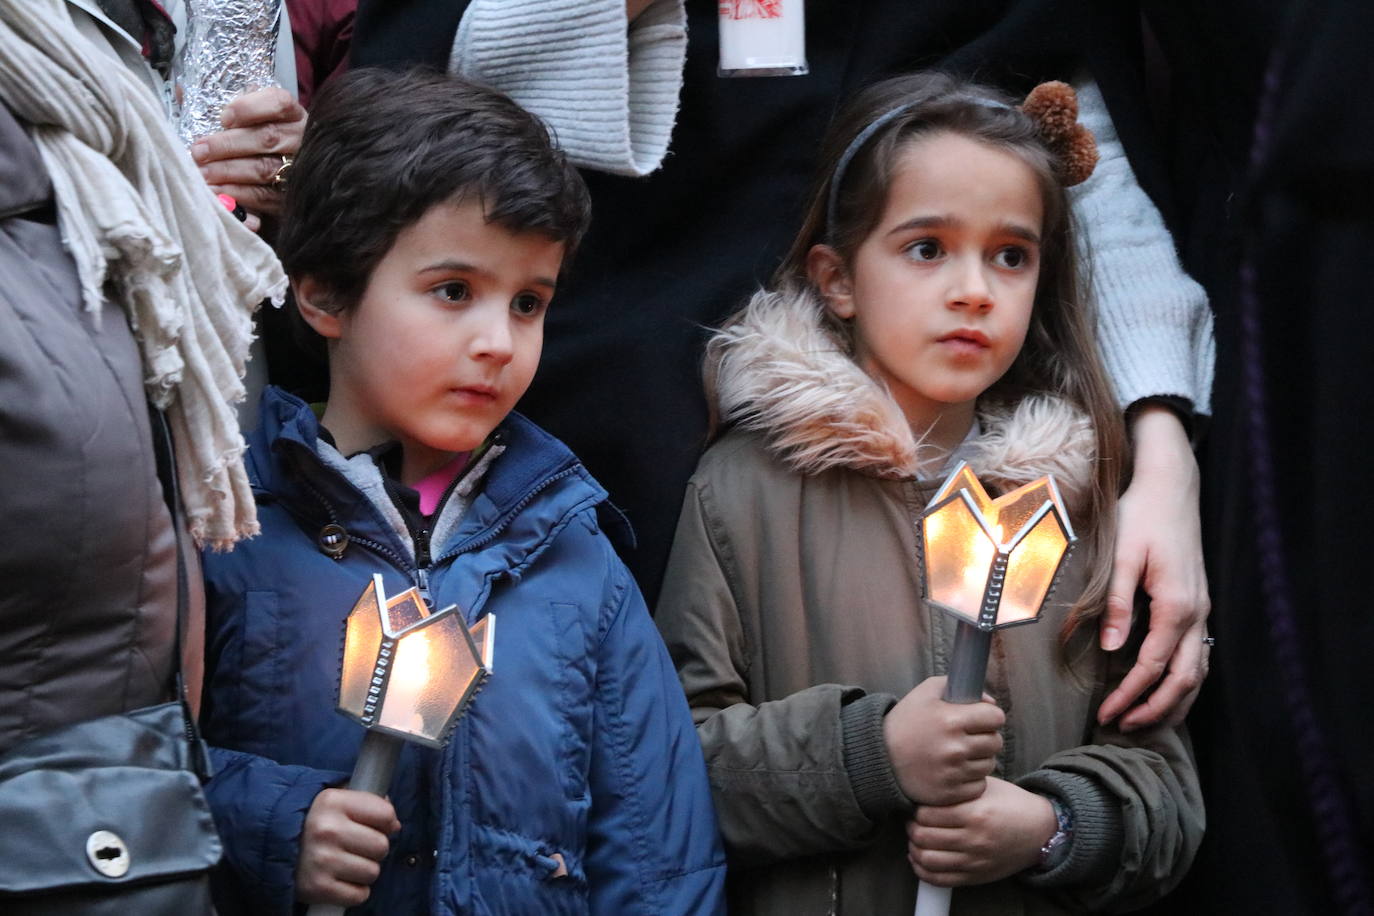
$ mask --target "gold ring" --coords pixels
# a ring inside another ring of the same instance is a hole
[[[293,163],[293,157],[284,153],[281,157],[281,165],[277,168],[269,182],[269,186],[278,191],[284,191],[286,184],[286,180],[287,174]]]

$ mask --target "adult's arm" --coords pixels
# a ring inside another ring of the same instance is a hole
[[[1133,668],[1098,710],[1102,722],[1123,715],[1121,726],[1127,730],[1160,721],[1179,722],[1190,706],[1207,665],[1202,637],[1209,608],[1200,539],[1197,464],[1182,423],[1172,410],[1149,400],[1163,397],[1204,415],[1209,409],[1214,350],[1211,314],[1204,290],[1183,271],[1171,238],[1157,209],[1138,185],[1097,86],[1090,81],[1078,81],[1080,121],[1095,134],[1101,159],[1092,178],[1070,192],[1098,308],[1099,342],[1121,408],[1129,411],[1134,448],[1133,479],[1120,504],[1114,573],[1100,631],[1102,648],[1114,651],[1124,644],[1137,584],[1150,595],[1150,632]],[[1145,703],[1130,709],[1151,685],[1157,686]]]
[[[459,24],[449,63],[449,71],[497,88],[548,123],[558,143],[578,166],[624,175],[644,175],[658,168],[666,153],[678,105],[687,40],[684,0],[473,0]]]

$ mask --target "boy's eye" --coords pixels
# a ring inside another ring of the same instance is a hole
[[[1009,246],[998,251],[994,256],[994,262],[997,266],[1009,269],[1019,269],[1027,266],[1030,261],[1030,253],[1023,248],[1015,246]]]
[[[452,281],[443,284],[434,289],[434,294],[440,298],[450,302],[463,302],[471,297],[471,290],[467,283],[459,281]]]
[[[517,296],[512,300],[511,307],[515,313],[525,316],[534,316],[541,312],[545,304],[543,299],[533,293],[525,293]]]
[[[943,253],[940,243],[934,239],[920,239],[909,246],[906,250],[910,257],[919,261],[929,261],[937,259]]]

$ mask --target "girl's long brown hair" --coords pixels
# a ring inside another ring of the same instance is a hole
[[[894,168],[904,148],[917,138],[948,131],[1009,152],[1023,160],[1036,174],[1044,206],[1040,276],[1029,330],[1023,348],[1008,372],[981,397],[984,403],[1014,404],[1031,393],[1052,393],[1082,410],[1091,421],[1096,437],[1096,475],[1084,517],[1073,520],[1091,574],[1084,591],[1072,609],[1060,638],[1064,645],[1081,624],[1101,614],[1110,582],[1116,501],[1122,487],[1128,448],[1123,419],[1098,352],[1094,313],[1088,298],[1066,192],[1055,176],[1054,161],[1031,120],[1000,92],[937,73],[922,73],[885,80],[863,90],[839,112],[822,147],[822,165],[811,191],[803,225],[774,276],[774,287],[791,299],[808,289],[816,302],[824,301],[806,273],[807,254],[818,243],[832,246],[848,264],[883,214]],[[828,225],[828,203],[836,166],[854,138],[877,119],[899,107],[905,110],[885,124],[854,153],[842,177],[832,225]],[[853,327],[822,308],[819,319],[848,353],[854,354]],[[714,372],[709,362],[706,373],[709,385]]]

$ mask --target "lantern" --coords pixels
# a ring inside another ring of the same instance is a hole
[[[961,462],[935,495],[921,520],[921,550],[926,598],[933,604],[982,631],[1035,622],[1049,596],[1075,537],[1053,477],[1044,477],[992,500],[968,466]]]
[[[978,703],[983,691],[993,630],[1037,621],[1076,538],[1053,477],[1043,477],[992,500],[967,464],[960,463],[933,497],[920,521],[919,553],[926,600],[959,620],[943,695],[946,702]],[[951,890],[923,883],[919,884],[915,916],[948,916]]]
[[[470,701],[491,672],[496,618],[489,614],[470,629],[454,604],[432,612],[414,587],[388,600],[380,574],[376,573],[346,619],[337,710],[368,728],[348,788],[385,796],[404,740],[442,748]],[[325,904],[312,905],[308,916],[341,916],[344,908]]]

